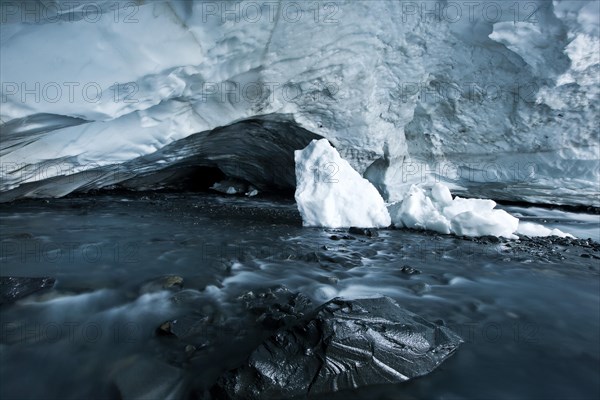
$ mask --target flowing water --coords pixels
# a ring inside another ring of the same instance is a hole
[[[116,390],[134,392],[141,386],[169,384],[171,375],[182,376],[184,398],[199,398],[224,370],[237,366],[261,339],[244,330],[244,317],[238,296],[247,292],[281,285],[306,295],[317,305],[337,296],[353,298],[384,294],[393,298],[402,306],[430,320],[448,325],[466,341],[452,357],[427,376],[401,384],[371,387],[322,397],[329,399],[588,399],[600,397],[600,308],[599,253],[590,247],[538,241],[476,240],[404,230],[380,230],[378,237],[349,234],[343,230],[303,228],[293,201],[284,199],[251,199],[202,194],[110,194],[49,200],[30,200],[0,205],[1,276],[48,276],[56,278],[55,288],[1,307],[0,370],[0,398],[78,399],[118,397]],[[233,328],[216,334],[217,338],[200,347],[188,358],[183,357],[177,340],[156,336],[156,329],[165,321],[191,314],[207,315]],[[598,238],[597,217],[567,218],[564,214],[551,220],[564,231],[574,226],[582,236]],[[164,275],[181,276],[184,289],[178,292],[157,289],[150,282]],[[550,218],[537,210],[519,210],[532,220]],[[420,272],[407,275],[401,268],[407,264]],[[144,370],[143,378],[130,379],[131,372]]]

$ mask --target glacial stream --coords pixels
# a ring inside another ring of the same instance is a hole
[[[55,286],[11,304],[2,304],[0,347],[0,397],[60,399],[104,398],[131,398],[142,392],[150,397],[202,399],[223,371],[236,367],[260,343],[261,333],[248,326],[240,295],[278,286],[307,295],[316,306],[337,296],[352,298],[386,295],[425,319],[449,326],[465,340],[457,352],[429,375],[404,383],[370,387],[318,397],[325,399],[588,399],[600,397],[598,370],[600,359],[600,254],[597,243],[540,238],[515,241],[492,238],[471,239],[416,231],[384,229],[373,237],[340,230],[303,227],[294,200],[228,197],[212,194],[160,193],[120,194],[112,193],[46,200],[25,200],[0,206],[1,276],[55,277]],[[532,220],[543,219],[568,232],[571,225],[578,235],[598,239],[598,215],[567,220],[566,215],[523,208],[518,210]],[[156,334],[165,321],[189,317],[207,320],[202,333],[208,339],[191,347],[174,338]],[[157,280],[168,274],[183,279],[165,291]]]

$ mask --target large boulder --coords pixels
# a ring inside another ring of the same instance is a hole
[[[264,399],[285,398],[338,391],[370,385],[402,382],[429,373],[452,354],[462,341],[457,335],[445,327],[434,324],[402,308],[388,297],[351,300],[334,299],[321,306],[310,316],[294,326],[279,331],[260,345],[250,356],[242,366],[223,375],[212,390],[216,398]]]

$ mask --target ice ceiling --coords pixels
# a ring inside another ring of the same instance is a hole
[[[10,2],[2,3],[1,45],[1,201],[30,197],[62,196],[73,191],[116,185],[145,189],[165,183],[163,178],[141,179],[157,171],[193,165],[220,168],[225,175],[239,177],[261,186],[288,187],[293,176],[293,150],[302,148],[313,138],[326,137],[349,163],[375,185],[386,200],[396,200],[411,183],[442,181],[462,195],[539,203],[598,204],[599,156],[599,4],[594,1],[478,1],[393,1],[276,2],[184,2],[180,1],[126,2]]]

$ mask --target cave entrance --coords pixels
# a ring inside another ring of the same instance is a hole
[[[144,180],[144,188],[151,189],[153,179],[155,188],[160,188],[184,191],[207,191],[213,184],[223,182],[216,190],[225,193],[244,193],[253,191],[277,193],[287,196],[294,193],[296,185],[294,151],[305,148],[313,139],[321,139],[322,137],[299,126],[290,115],[278,114],[268,114],[254,117],[191,135],[168,145],[151,156],[143,158],[145,168],[150,160],[158,166],[157,161],[176,160],[169,165],[151,173],[152,177]],[[135,178],[127,182],[133,186],[141,181]]]
[[[174,189],[193,192],[204,192],[209,191],[210,187],[219,182],[227,178],[227,177],[218,167],[196,166],[188,167],[181,170],[181,178]]]
[[[293,195],[296,185],[294,151],[305,148],[311,141],[323,137],[300,126],[291,114],[275,114],[256,116],[211,129],[195,133],[168,144],[153,153],[144,155],[116,165],[109,165],[67,176],[60,176],[29,183],[24,187],[17,187],[8,195],[4,192],[5,198],[15,199],[21,197],[60,197],[74,191],[87,192],[97,190],[208,192],[217,183],[229,193],[229,187],[234,187],[233,193],[263,193],[280,194],[286,197]]]
[[[154,173],[146,179],[150,180],[146,184],[150,190],[152,186],[163,190],[183,192],[208,192],[214,184],[228,178],[222,170],[215,166],[188,165],[184,166],[171,167]]]

